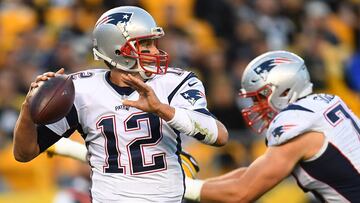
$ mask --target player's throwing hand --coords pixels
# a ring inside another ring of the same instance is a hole
[[[123,100],[123,105],[129,106],[137,108],[146,112],[155,113],[157,113],[161,104],[161,103],[151,87],[146,84],[141,80],[129,74],[123,76],[124,82],[136,90],[139,94],[139,98],[137,101],[127,100]]]

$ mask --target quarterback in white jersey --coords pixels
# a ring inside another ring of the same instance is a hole
[[[299,186],[306,192],[312,192],[321,202],[360,202],[360,121],[339,97],[326,94],[312,94],[312,84],[306,67],[303,60],[298,56],[292,53],[284,51],[272,51],[256,57],[245,69],[242,79],[243,88],[240,96],[252,99],[253,103],[242,111],[244,117],[252,128],[261,133],[266,130],[266,141],[268,148],[266,152],[252,163],[249,167],[240,168],[222,176],[209,179],[205,181],[188,179],[185,197],[194,200],[229,202],[252,202],[271,189],[283,179],[291,174],[296,178]]]
[[[224,145],[229,137],[224,126],[212,116],[207,107],[204,87],[201,82],[193,73],[178,69],[168,68],[168,54],[156,47],[156,40],[164,35],[162,28],[157,26],[151,15],[141,8],[129,6],[125,6],[112,9],[104,13],[97,22],[93,31],[94,41],[93,53],[96,59],[104,60],[110,70],[100,69],[82,71],[71,75],[75,88],[75,100],[72,108],[68,115],[57,122],[47,125],[35,125],[30,117],[29,108],[29,102],[33,88],[38,86],[40,81],[45,81],[56,74],[63,74],[64,70],[60,69],[57,73],[49,72],[37,77],[36,81],[31,84],[31,88],[23,104],[14,132],[14,155],[16,160],[23,162],[31,160],[63,137],[69,137],[76,129],[83,136],[88,150],[88,159],[92,173],[91,177],[92,183],[90,190],[93,202],[181,202],[185,189],[184,181],[185,177],[182,169],[180,156],[181,148],[180,134],[191,136],[206,144],[217,146]]]

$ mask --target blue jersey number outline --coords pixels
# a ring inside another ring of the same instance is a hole
[[[129,159],[130,173],[135,175],[166,170],[167,166],[165,157],[165,153],[152,154],[152,163],[145,163],[145,157],[143,148],[156,145],[162,140],[161,125],[161,120],[155,114],[143,113],[136,113],[131,115],[124,121],[125,131],[130,133],[133,131],[140,130],[140,122],[147,122],[148,135],[136,138],[126,145]],[[104,169],[104,173],[125,173],[125,167],[121,164],[120,157],[121,155],[118,144],[120,136],[119,137],[116,131],[116,122],[115,115],[102,117],[97,123],[97,129],[101,129],[101,132],[105,139],[105,147],[106,155]]]
[[[359,136],[360,134],[360,128],[354,119],[344,107],[342,104],[338,104],[325,114],[328,121],[334,126],[335,126],[344,119],[340,114],[344,116],[351,121],[354,128],[357,132]]]

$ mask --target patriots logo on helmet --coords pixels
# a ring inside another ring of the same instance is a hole
[[[286,131],[291,129],[291,128],[295,126],[296,125],[282,125],[284,126],[279,126],[275,128],[272,132],[272,135],[277,139],[279,139],[282,134]]]
[[[107,16],[100,20],[96,25],[97,26],[103,24],[112,24],[116,25],[120,22],[121,23],[128,23],[131,18],[133,14],[134,13],[119,12],[121,13],[114,13]]]
[[[267,73],[277,65],[285,63],[290,63],[293,61],[287,58],[274,58],[276,59],[271,59],[266,61],[262,63],[257,67],[253,70],[258,74],[261,75],[265,73]]]
[[[188,90],[184,92],[180,93],[191,105],[194,105],[198,99],[199,100],[201,98],[205,97],[204,93],[203,93],[198,90],[194,89],[189,89],[191,90]]]

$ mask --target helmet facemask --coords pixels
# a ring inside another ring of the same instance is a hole
[[[145,72],[147,73],[158,74],[166,74],[169,63],[169,55],[164,51],[160,49],[158,49],[159,53],[155,54],[143,52],[139,51],[140,44],[142,40],[156,40],[155,43],[157,48],[157,39],[161,37],[163,35],[151,35],[147,36],[143,36],[134,38],[130,38],[120,49],[120,54],[125,57],[136,59],[139,67]]]
[[[272,93],[272,89],[271,85],[265,85],[265,86],[256,91],[252,92],[245,92],[245,89],[238,95],[242,98],[247,98],[251,100],[251,102],[248,107],[243,108],[241,112],[243,117],[246,122],[251,128],[251,129],[260,134],[266,129],[267,129],[270,123],[278,112],[269,105],[269,101]]]

